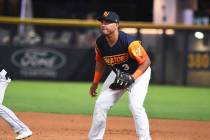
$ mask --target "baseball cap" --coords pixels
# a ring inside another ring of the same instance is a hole
[[[98,16],[97,19],[99,21],[103,20],[107,20],[112,22],[119,23],[119,15],[116,13],[112,11],[104,11],[102,15]]]

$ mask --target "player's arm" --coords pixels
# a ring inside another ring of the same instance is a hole
[[[142,46],[140,41],[134,41],[132,42],[131,42],[128,48],[129,55],[138,62],[139,66],[136,70],[132,75],[134,79],[136,79],[143,74],[150,65],[151,64],[150,57],[149,59],[148,55],[145,50]]]
[[[0,63],[0,79],[8,79],[6,80],[10,79],[11,81],[11,72],[8,72],[7,68],[6,70]]]
[[[105,68],[105,64],[100,54],[97,50],[96,48],[95,53],[96,51],[95,61],[96,59],[95,70],[93,81],[90,89],[90,94],[92,97],[96,96],[97,92],[96,94],[96,90],[98,86],[98,84],[103,74],[104,68]]]

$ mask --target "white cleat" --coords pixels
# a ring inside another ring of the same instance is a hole
[[[17,137],[14,139],[18,140],[21,140],[31,136],[32,135],[32,131],[28,130],[27,131],[23,131],[19,133]]]

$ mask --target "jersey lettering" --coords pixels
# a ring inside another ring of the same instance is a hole
[[[111,56],[107,56],[103,57],[103,58],[107,65],[113,65],[123,63],[127,61],[129,57],[129,54],[128,53],[124,53],[124,54],[115,55]]]

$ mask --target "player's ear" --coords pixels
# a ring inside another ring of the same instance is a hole
[[[119,31],[119,23],[115,23],[116,25],[116,27]]]

